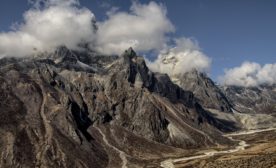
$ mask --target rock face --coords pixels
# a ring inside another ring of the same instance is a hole
[[[227,98],[218,86],[204,73],[198,71],[198,70],[194,69],[190,71],[186,72],[182,72],[179,70],[179,66],[177,66],[180,62],[180,60],[173,55],[168,54],[170,55],[162,55],[162,58],[160,64],[161,64],[165,67],[170,67],[171,71],[169,75],[172,81],[184,90],[190,91],[194,94],[196,101],[200,103],[204,108],[215,110],[222,112],[227,112],[231,113],[232,112],[231,107],[232,107]],[[155,69],[153,66],[153,70]]]
[[[228,86],[221,87],[225,94],[228,98],[230,102],[233,106],[233,110],[235,111],[235,115],[245,129],[255,129],[271,127],[276,127],[276,89],[275,85],[265,85],[261,86],[255,87],[250,87]]]
[[[187,72],[182,75],[177,75],[171,79],[178,85],[183,89],[193,92],[198,101],[202,106],[206,108],[215,109],[222,112],[232,112],[231,108],[232,106],[229,102],[227,98],[217,85],[208,77],[203,73],[198,72],[197,70],[192,70],[194,71]]]
[[[91,52],[80,52],[70,51],[66,47],[62,47],[53,53],[42,53],[30,58],[4,58],[0,60],[0,130],[1,134],[0,141],[0,167],[111,167],[118,167],[135,164],[138,158],[141,160],[155,157],[181,151],[179,148],[191,148],[204,147],[219,144],[226,144],[230,141],[224,138],[218,130],[227,131],[234,129],[223,121],[215,118],[202,108],[199,99],[194,97],[193,93],[182,88],[173,83],[167,75],[151,72],[147,67],[143,58],[138,56],[132,49],[127,50],[122,56],[100,56]]]
[[[263,86],[244,88],[246,87],[232,86],[228,86],[222,87],[226,95],[229,99],[231,103],[237,111],[244,113],[258,113],[271,114],[276,113],[276,85],[261,85]]]

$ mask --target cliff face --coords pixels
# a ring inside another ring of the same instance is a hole
[[[146,154],[155,158],[162,153],[174,153],[180,150],[174,147],[189,148],[204,147],[219,144],[230,143],[227,139],[223,138],[218,130],[228,131],[232,129],[222,120],[216,119],[201,107],[200,103],[194,96],[192,92],[184,90],[172,82],[168,76],[163,74],[153,73],[148,69],[143,58],[138,56],[132,49],[127,50],[122,56],[100,56],[94,53],[69,51],[66,47],[62,47],[53,53],[42,53],[30,58],[4,58],[0,60],[0,110],[0,130],[1,134],[0,141],[0,167],[108,167],[106,166],[117,167],[127,164],[130,159]]]

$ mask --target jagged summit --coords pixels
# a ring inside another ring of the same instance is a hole
[[[131,58],[138,56],[137,55],[135,51],[134,51],[132,47],[131,47],[126,50],[125,51],[122,55],[123,56],[127,56]]]

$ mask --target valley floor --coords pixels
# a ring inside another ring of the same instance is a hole
[[[166,168],[221,168],[233,168],[231,167],[240,168],[276,168],[276,128],[269,129],[250,131],[242,132],[233,134],[225,135],[228,137],[240,143],[238,145],[226,150],[214,150],[206,151],[196,154],[192,156],[174,159],[168,159],[161,162],[160,166]]]

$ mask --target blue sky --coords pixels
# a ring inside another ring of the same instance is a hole
[[[211,0],[187,0],[183,1],[175,0],[159,0],[158,2],[163,3],[167,10],[168,17],[176,28],[175,34],[171,35],[176,37],[180,36],[191,37],[195,38],[198,42],[200,47],[206,55],[212,58],[212,62],[211,77],[216,80],[218,76],[223,74],[225,68],[231,68],[239,65],[245,61],[249,61],[256,62],[260,64],[272,63],[276,62],[276,12],[276,1],[272,0]],[[32,6],[25,0],[6,0],[0,7],[0,32],[8,31],[12,23],[19,22],[22,20],[22,13]],[[105,13],[112,7],[117,6],[120,10],[127,11],[131,5],[131,1],[123,0],[118,0],[114,1],[108,0],[80,0],[81,5],[87,7],[94,13],[99,21],[106,19]],[[150,1],[140,0],[141,3],[147,3]]]

